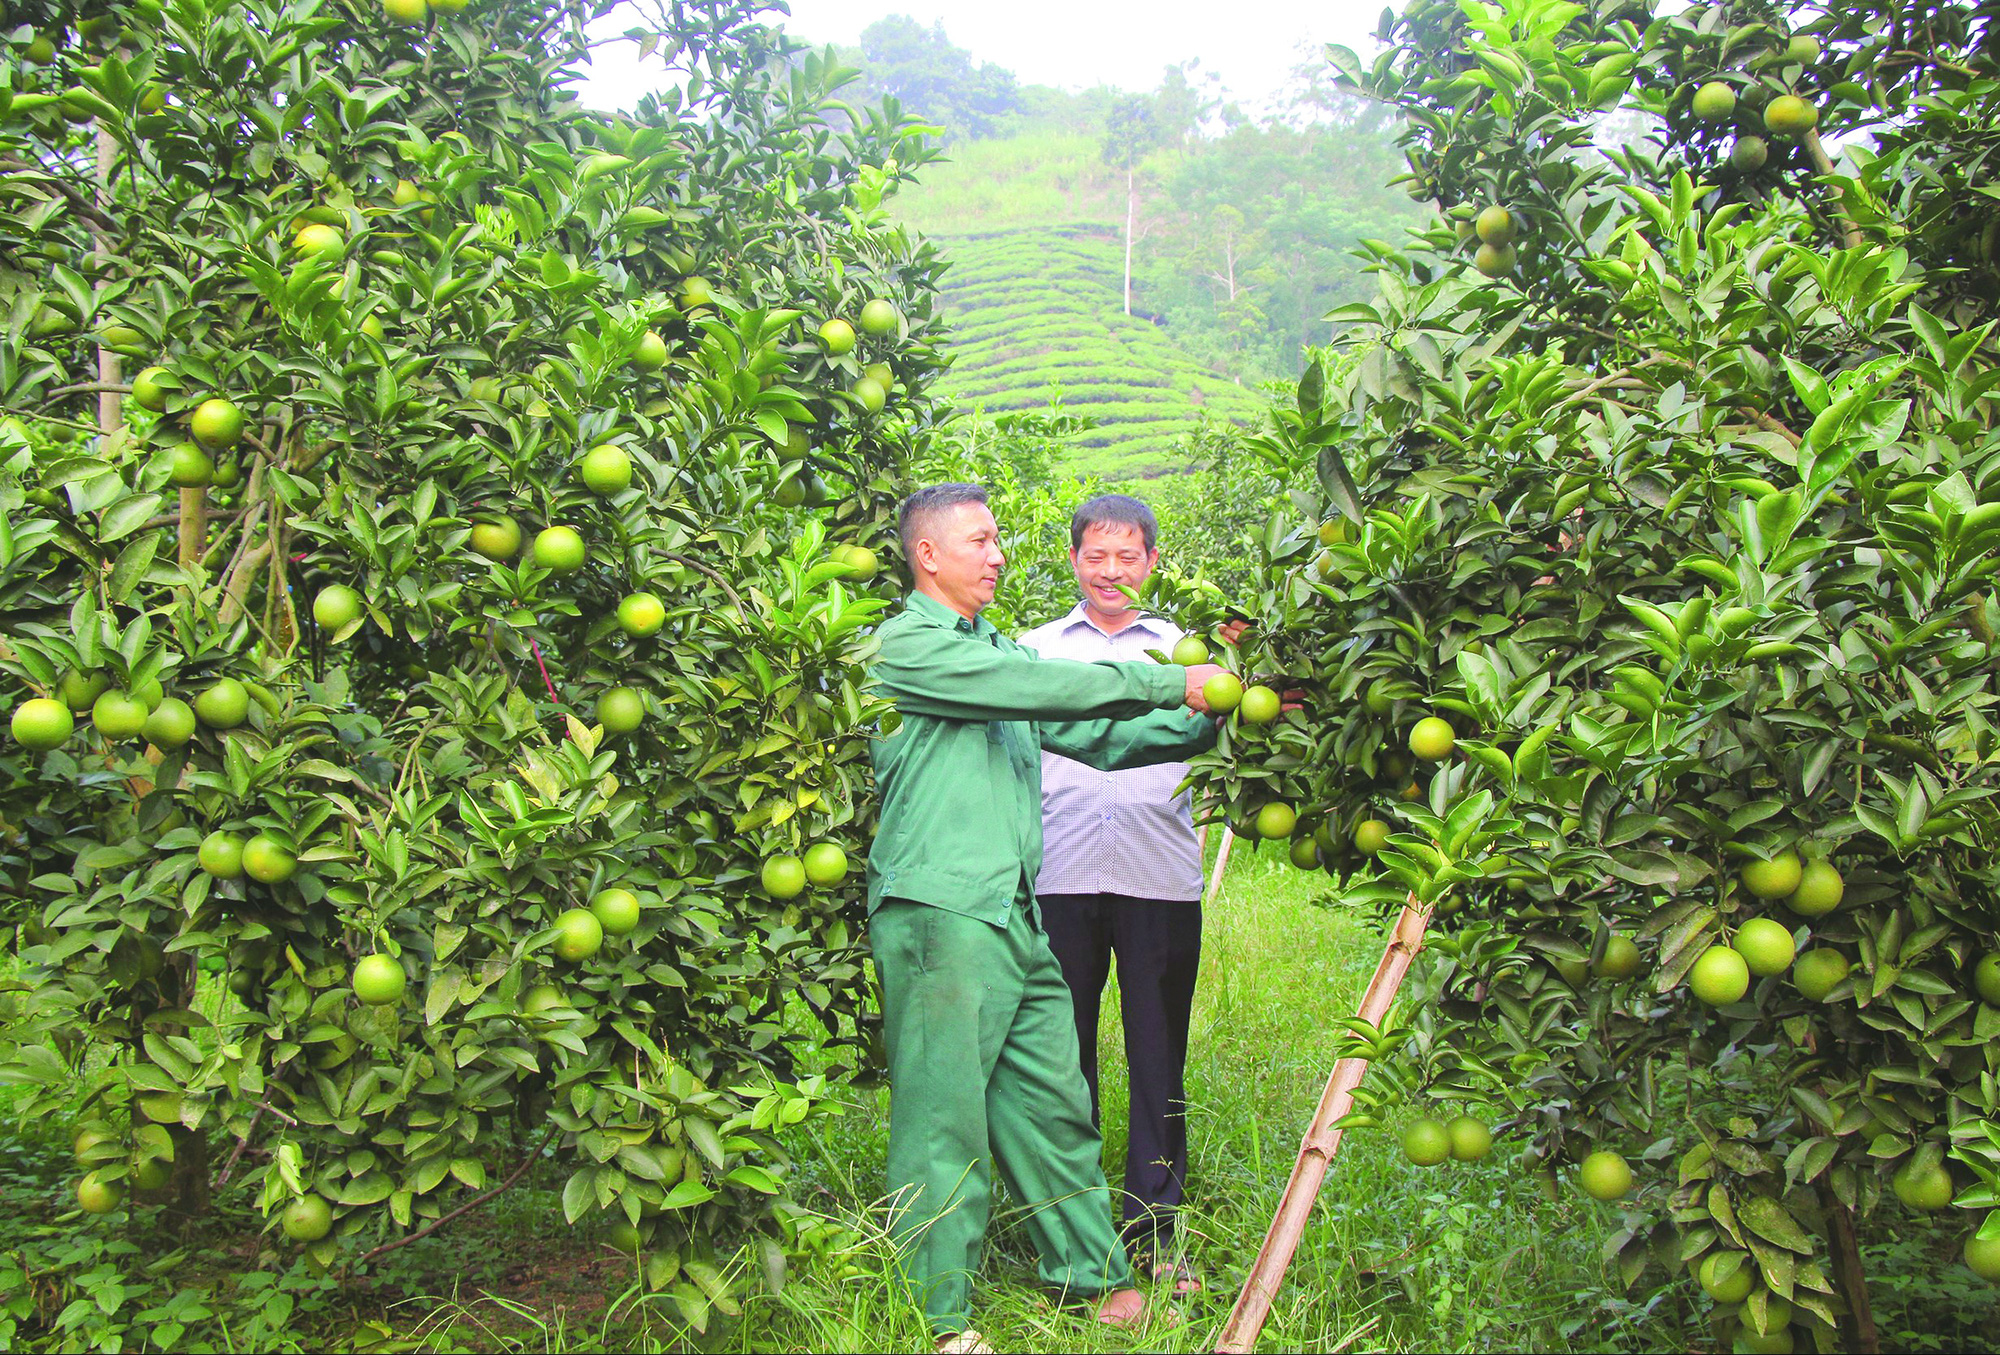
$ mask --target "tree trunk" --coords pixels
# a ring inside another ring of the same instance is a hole
[[[1132,313],[1131,290],[1131,277],[1136,197],[1134,189],[1135,174],[1133,166],[1128,165],[1128,206],[1125,233],[1124,269],[1123,290],[1124,314],[1129,317]]]
[[[1860,1256],[1852,1211],[1828,1192],[1823,1192],[1832,1245],[1832,1261],[1835,1285],[1847,1307],[1842,1322],[1843,1348],[1858,1355],[1876,1355],[1880,1348]]]

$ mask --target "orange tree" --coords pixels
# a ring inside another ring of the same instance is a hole
[[[1273,800],[1292,806],[1350,902],[1435,905],[1433,931],[1388,1081],[1503,1108],[1531,1163],[1581,1166],[1585,1189],[1623,1202],[1612,1251],[1626,1283],[1656,1285],[1689,1273],[1711,1297],[1718,1338],[1762,1350],[1869,1337],[1854,1227],[1897,1208],[1941,1212],[1954,1238],[1999,1234],[2000,1035],[1991,587],[2000,523],[1995,421],[1994,60],[1967,5],[1864,5],[1826,18],[1765,4],[1700,4],[1658,15],[1645,3],[1419,2],[1388,23],[1377,62],[1331,52],[1346,81],[1403,110],[1410,188],[1439,214],[1407,242],[1370,244],[1380,281],[1375,299],[1337,314],[1351,326],[1344,376],[1315,364],[1259,449],[1277,465],[1314,467],[1321,491],[1272,524],[1246,668],[1284,675],[1307,694],[1301,715],[1266,727],[1239,722],[1201,770],[1210,811],[1247,825]],[[1821,135],[1850,138],[1839,166]],[[1990,1275],[1991,1245],[1966,1252]]]
[[[712,1247],[754,1226],[779,1246],[800,1240],[777,1131],[824,1110],[822,1073],[866,1045],[854,886],[870,827],[864,735],[882,712],[861,681],[900,470],[930,426],[932,254],[885,220],[880,199],[926,153],[894,107],[864,113],[833,101],[849,73],[761,25],[749,0],[673,4],[628,37],[659,58],[661,88],[628,117],[589,112],[576,98],[589,3],[30,3],[12,6],[0,74],[0,301],[10,320],[0,341],[0,666],[14,735],[0,752],[0,903],[19,943],[4,1069],[35,1112],[82,1112],[80,1203],[101,1212],[134,1195],[199,1206],[213,1182],[250,1190],[267,1218],[324,1264],[381,1250],[455,1212],[546,1151],[566,1162],[565,1213],[614,1218],[693,1321],[727,1298]],[[801,1041],[837,1049],[801,1068]]]

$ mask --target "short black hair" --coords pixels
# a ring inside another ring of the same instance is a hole
[[[1090,499],[1077,508],[1072,516],[1070,532],[1072,554],[1079,550],[1084,533],[1091,527],[1106,528],[1119,525],[1139,528],[1145,548],[1148,552],[1155,550],[1159,527],[1154,513],[1144,502],[1132,496],[1120,494],[1103,494]]]
[[[915,546],[934,526],[938,513],[966,504],[987,504],[989,500],[986,488],[978,484],[948,482],[926,486],[912,494],[899,506],[898,527],[905,558],[915,575]]]

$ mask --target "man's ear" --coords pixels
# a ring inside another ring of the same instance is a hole
[[[922,573],[931,574],[936,573],[936,544],[927,537],[920,537],[915,544],[912,560],[913,566]]]

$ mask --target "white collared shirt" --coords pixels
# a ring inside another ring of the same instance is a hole
[[[1190,794],[1175,791],[1189,769],[1183,761],[1108,773],[1046,751],[1042,755],[1043,863],[1035,886],[1039,894],[1112,894],[1157,900],[1198,901],[1202,893],[1201,865],[1192,824]],[[1169,622],[1145,614],[1111,635],[1098,628],[1080,603],[1069,615],[1020,636],[1019,643],[1046,657],[1091,661],[1151,662],[1147,649],[1169,652],[1184,633]]]

